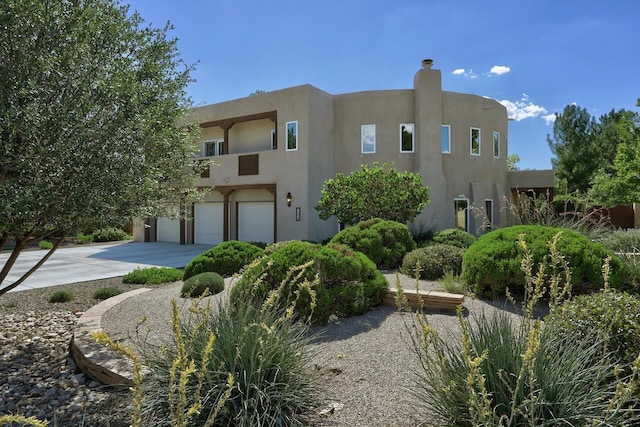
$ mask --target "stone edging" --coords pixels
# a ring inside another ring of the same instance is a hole
[[[126,299],[151,290],[150,288],[141,288],[109,298],[87,310],[78,320],[69,348],[70,355],[78,367],[90,378],[108,385],[130,385],[132,380],[132,363],[124,359],[114,351],[99,344],[92,337],[93,332],[102,332],[101,319],[105,312]]]

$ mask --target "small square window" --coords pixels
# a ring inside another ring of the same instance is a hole
[[[441,128],[441,152],[444,153],[451,153],[450,132],[450,125],[442,125]]]
[[[493,135],[493,157],[495,158],[499,158],[500,156],[500,133],[494,130]]]
[[[400,152],[405,153],[414,153],[414,124],[400,124]]]
[[[287,137],[286,146],[286,151],[296,151],[298,148],[298,121],[293,121],[291,122],[286,122],[286,133]]]
[[[361,125],[361,151],[363,154],[376,153],[376,129],[375,124],[370,124],[366,125]]]
[[[470,128],[470,155],[480,156],[481,152],[481,136],[479,128]]]

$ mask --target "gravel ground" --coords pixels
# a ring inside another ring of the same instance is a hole
[[[17,413],[51,420],[54,415],[58,426],[127,426],[130,398],[126,393],[108,388],[84,378],[67,356],[67,348],[76,319],[82,312],[98,302],[91,297],[96,289],[106,286],[116,286],[126,291],[140,287],[122,284],[120,278],[116,278],[0,295],[0,345],[3,349],[0,359],[0,413]],[[319,426],[429,426],[428,420],[421,414],[419,402],[415,401],[409,390],[418,367],[418,361],[409,344],[405,322],[411,316],[396,312],[395,308],[381,306],[364,315],[337,320],[323,327],[313,328],[318,337],[314,344],[314,369],[320,385],[326,391],[325,416],[315,415],[313,424]],[[138,330],[152,340],[162,340],[169,336],[169,307],[172,298],[179,298],[180,282],[156,287],[151,291],[125,301],[108,310],[103,318],[103,328],[114,339],[127,341],[135,335],[135,329],[144,314],[150,319]],[[454,314],[430,313],[429,322],[443,334],[457,334],[457,320]],[[49,295],[60,288],[75,293],[75,299],[67,303],[51,304],[47,302]],[[467,298],[465,304],[466,311],[497,310],[490,303]],[[415,289],[416,281],[400,275],[401,286]],[[419,286],[424,289],[441,289],[438,283],[420,281]],[[388,273],[388,280],[395,287],[396,276]],[[225,292],[211,298],[224,298]],[[179,299],[185,308],[188,304]]]

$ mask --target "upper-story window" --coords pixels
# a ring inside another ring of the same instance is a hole
[[[219,156],[224,154],[224,139],[216,139],[215,140],[211,140],[203,142],[203,156],[209,157],[212,156]]]
[[[272,129],[271,132],[271,148],[272,150],[276,150],[277,148],[277,135],[275,129]]]
[[[442,125],[441,128],[441,152],[444,153],[451,153],[451,148],[450,129],[450,125]]]
[[[298,149],[298,121],[292,121],[290,122],[286,122],[286,151],[294,151]]]
[[[470,128],[470,154],[478,156],[481,154],[481,137],[479,128]]]
[[[407,153],[414,153],[414,124],[400,124],[400,152]]]
[[[499,158],[500,156],[500,133],[494,130],[493,135],[493,157],[495,158]]]
[[[376,152],[376,128],[375,124],[361,125],[361,151],[363,154]]]

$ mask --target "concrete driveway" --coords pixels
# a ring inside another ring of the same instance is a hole
[[[17,291],[99,279],[121,276],[130,272],[137,268],[143,268],[153,266],[182,268],[195,256],[211,248],[211,245],[180,245],[175,243],[153,242],[145,243],[135,242],[115,243],[76,246],[69,248],[60,248],[37,270],[24,282],[12,291]],[[5,286],[16,281],[46,254],[47,250],[31,250],[22,252],[7,278],[2,282]],[[0,255],[0,266],[4,265],[10,254],[5,252]]]

